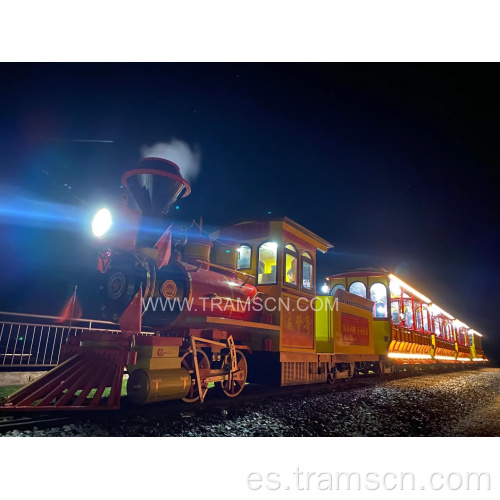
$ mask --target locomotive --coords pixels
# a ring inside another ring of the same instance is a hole
[[[232,398],[241,394],[247,382],[277,383],[283,386],[318,383],[332,383],[372,371],[383,376],[400,369],[412,370],[435,366],[460,367],[486,360],[481,345],[481,334],[444,311],[431,300],[384,269],[360,269],[328,277],[323,295],[316,292],[316,252],[327,252],[334,245],[288,218],[245,221],[206,234],[201,221],[188,227],[178,224],[168,224],[168,212],[178,199],[190,195],[191,187],[176,164],[161,158],[144,158],[135,169],[123,174],[122,183],[127,192],[118,205],[99,209],[92,222],[97,258],[93,293],[100,318],[120,324],[121,334],[105,330],[89,330],[69,337],[61,352],[59,364],[48,373],[9,397],[0,408],[4,410],[30,410],[119,408],[124,374],[128,375],[126,391],[131,403],[140,404],[176,399],[190,403],[203,400],[211,387]]]

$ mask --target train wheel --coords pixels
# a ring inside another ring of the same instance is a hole
[[[364,375],[368,375],[370,370],[369,364],[366,362],[358,362],[357,365],[355,373],[356,373]]]
[[[227,380],[220,382],[220,387],[223,393],[227,396],[233,398],[239,395],[243,390],[246,382],[248,371],[247,363],[246,359],[244,355],[241,351],[236,351],[237,365],[238,371],[233,375],[232,380],[232,384]]]
[[[181,360],[181,366],[190,372],[191,379],[191,387],[187,395],[183,399],[184,402],[192,403],[198,401],[200,397],[198,386],[196,379],[196,373],[195,369],[193,352],[190,350],[184,354]],[[210,370],[210,362],[208,357],[204,351],[197,350],[197,358],[199,370]],[[207,387],[202,385],[202,391]]]
[[[352,377],[353,377],[355,369],[355,363],[353,362],[354,363],[349,363],[347,370],[346,370],[339,371],[337,367],[335,367],[336,373],[336,378],[338,378],[344,381],[345,382],[349,382]],[[337,375],[345,373],[347,371],[347,377],[340,377]]]
[[[330,384],[330,385],[335,383],[336,379],[336,368],[334,364],[333,364],[331,368],[329,373],[327,373],[327,383]]]
[[[355,364],[354,362],[349,364],[348,374],[347,378],[343,379],[345,382],[349,382],[352,378],[354,376],[355,370]]]
[[[381,377],[394,375],[395,370],[394,365],[386,365],[385,361],[379,361],[377,369],[377,375]],[[387,368],[391,369],[390,370],[386,371]]]

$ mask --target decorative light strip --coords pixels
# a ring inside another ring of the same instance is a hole
[[[396,352],[392,352],[388,354],[388,357],[394,358],[413,359],[432,359],[431,355],[425,354],[404,353]]]
[[[470,327],[464,323],[457,319],[453,319],[455,320],[453,322],[455,327],[464,327],[470,329]]]
[[[488,361],[487,359],[481,358],[474,358],[473,361],[476,362],[481,362]]]
[[[447,316],[447,317],[451,319],[455,319],[453,316],[442,309],[434,303],[432,303],[431,306],[432,309],[434,314],[437,314],[441,313]]]
[[[393,280],[398,283],[400,287],[403,287],[427,303],[431,303],[432,301],[428,298],[405,283],[393,274],[390,274],[389,277],[392,281]]]
[[[455,357],[451,356],[434,355],[434,359],[441,360],[451,360],[455,361]]]
[[[480,337],[484,336],[483,335],[476,331],[472,329],[471,330],[470,328],[469,333],[471,333]]]

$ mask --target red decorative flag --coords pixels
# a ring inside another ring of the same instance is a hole
[[[155,245],[158,249],[158,253],[156,262],[158,269],[168,264],[171,254],[171,248],[172,230],[173,224],[171,224],[164,233]]]
[[[121,316],[120,315],[119,322],[120,328],[123,336],[127,338],[140,333],[142,326],[142,286],[131,302]]]
[[[82,318],[82,310],[76,296],[76,286],[75,291],[60,313],[58,318],[54,323],[63,323],[68,320]]]
[[[110,260],[110,253],[111,252],[107,251],[99,254],[98,259],[97,270],[104,274],[106,271],[108,267]]]

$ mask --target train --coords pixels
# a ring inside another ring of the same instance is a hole
[[[239,397],[247,383],[270,383],[285,386],[336,382],[372,372],[384,377],[398,370],[471,367],[487,360],[481,345],[481,334],[439,307],[435,302],[385,269],[366,268],[328,276],[322,290],[317,290],[316,261],[318,252],[326,253],[334,245],[287,217],[244,221],[206,233],[201,220],[190,225],[170,222],[168,213],[192,188],[175,163],[163,158],[143,158],[136,169],[126,171],[121,180],[125,192],[117,204],[100,208],[91,222],[97,262],[92,278],[95,315],[120,326],[119,333],[109,330],[87,330],[68,337],[57,366],[1,403],[0,411],[119,409],[125,383],[128,400],[138,405],[177,399],[190,403],[203,402],[209,390],[215,390],[230,398]]]

